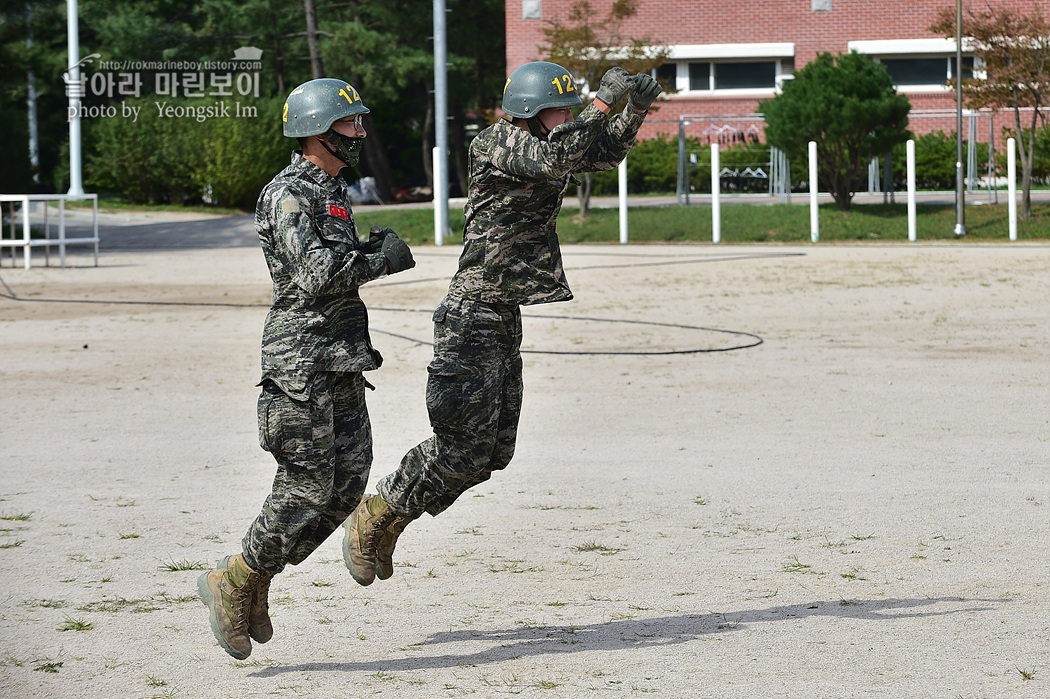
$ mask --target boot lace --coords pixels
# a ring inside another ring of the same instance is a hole
[[[374,558],[378,553],[378,547],[381,540],[387,529],[398,517],[392,512],[387,510],[374,519],[369,525],[364,535],[364,548],[367,555]]]
[[[251,603],[255,589],[259,585],[261,577],[258,573],[252,573],[248,577],[243,585],[239,588],[235,588],[231,596],[231,603],[233,614],[233,621],[235,625],[239,627],[246,624],[251,607]]]
[[[262,575],[258,584],[255,590],[253,599],[257,602],[257,608],[259,608],[264,612],[268,612],[268,594],[273,575]]]

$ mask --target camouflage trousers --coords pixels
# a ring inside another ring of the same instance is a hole
[[[434,435],[410,450],[403,458],[397,471],[380,481],[378,489],[393,511],[401,515],[415,517],[425,512],[436,515],[445,510],[466,490],[487,480],[493,471],[506,468],[513,456],[522,401],[521,316],[517,306],[486,303],[448,296],[434,313],[434,358],[429,366],[426,402]]]
[[[372,460],[372,435],[365,399],[366,381],[361,373],[319,372],[312,378],[309,397],[301,401],[290,398],[269,380],[265,382],[258,403],[260,445],[274,456],[278,466],[271,493],[241,542],[247,564],[255,570],[278,573],[288,564],[300,564],[343,523],[360,501],[366,485]]]

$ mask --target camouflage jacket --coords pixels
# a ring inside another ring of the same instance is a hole
[[[570,300],[572,296],[564,272],[555,223],[572,174],[612,169],[625,157],[645,116],[628,109],[611,119],[591,104],[581,112],[576,121],[556,127],[545,142],[502,119],[477,135],[470,147],[470,178],[463,249],[458,270],[449,286],[449,294],[487,302],[524,305]]]
[[[376,369],[383,360],[372,346],[368,332],[367,311],[357,291],[361,285],[386,273],[385,261],[381,253],[366,254],[356,249],[359,241],[347,185],[341,177],[332,177],[295,151],[290,164],[262,190],[257,204],[255,224],[273,284],[272,304],[265,321],[262,340],[262,378],[275,381],[290,397],[301,399],[309,395],[309,381],[315,371],[361,371]]]

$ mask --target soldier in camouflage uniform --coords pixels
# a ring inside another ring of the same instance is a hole
[[[504,90],[503,109],[510,117],[483,130],[470,146],[470,178],[463,251],[447,295],[434,313],[434,357],[429,367],[426,400],[434,435],[408,452],[396,472],[379,481],[379,494],[365,498],[345,525],[344,560],[356,581],[363,585],[391,576],[393,547],[405,526],[424,512],[435,516],[450,506],[465,490],[488,479],[493,471],[505,468],[513,456],[522,397],[521,322],[519,306],[569,300],[573,297],[565,277],[555,225],[572,174],[612,169],[626,156],[650,106],[661,87],[646,73],[632,77],[617,67],[605,74],[594,101],[573,121],[571,107],[582,104],[572,77],[562,66],[539,61],[513,71]],[[623,112],[611,118],[607,114],[626,93],[630,99]]]
[[[284,105],[284,135],[298,138],[302,150],[293,153],[291,163],[262,190],[256,210],[256,227],[273,283],[272,305],[264,325],[262,345],[262,389],[258,405],[260,444],[279,464],[271,492],[242,541],[242,552],[221,560],[216,569],[199,577],[199,593],[209,609],[213,633],[222,647],[238,660],[250,655],[253,640],[264,644],[272,635],[267,596],[271,578],[289,564],[298,565],[337,529],[361,500],[372,462],[372,437],[365,401],[367,382],[361,372],[377,369],[383,360],[370,343],[366,310],[357,289],[370,280],[415,266],[409,248],[393,231],[374,227],[367,241],[360,241],[342,168],[356,165],[365,133],[360,116],[368,111],[355,89],[343,81],[319,78],[295,88]]]

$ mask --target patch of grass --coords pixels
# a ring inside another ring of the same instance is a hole
[[[63,600],[53,599],[40,599],[42,600],[27,601],[25,606],[58,609],[65,607],[67,603]]]
[[[751,204],[722,202],[721,244],[764,242],[791,243],[810,242],[808,197],[797,195],[795,204]],[[907,204],[854,204],[849,212],[841,212],[834,203],[819,206],[820,241],[824,242],[847,241],[908,241]],[[711,242],[712,224],[709,206],[689,206],[636,206],[628,209],[631,242]],[[564,207],[559,215],[558,232],[562,243],[615,243],[619,241],[618,208],[592,208],[588,217],[581,222],[576,220],[578,208]],[[360,229],[375,225],[391,227],[411,245],[433,241],[433,212],[429,209],[372,209],[361,207],[354,212]],[[959,242],[1008,240],[1008,210],[1005,202],[997,205],[967,206],[967,237]],[[922,204],[917,207],[917,240],[954,240],[955,206]],[[1033,203],[1033,219],[1018,221],[1018,240],[1050,239],[1050,205]],[[462,211],[453,206],[449,216],[453,236],[445,238],[449,244],[461,244],[464,219]]]
[[[24,543],[24,540],[15,540],[17,541],[0,544],[0,549],[6,549],[19,547]]]
[[[122,540],[131,539],[135,539],[140,538],[140,535],[133,533],[127,534],[120,534],[119,537]]]
[[[13,515],[4,515],[0,516],[0,520],[7,521],[29,521],[32,517],[32,513],[21,513]]]
[[[237,660],[230,661],[230,666],[236,668],[263,667],[266,665],[262,660],[256,659],[246,660],[241,661]]]
[[[704,505],[708,504],[708,501],[704,498],[703,497],[698,495],[698,496],[694,497],[694,504],[700,505]]]
[[[58,673],[60,668],[63,666],[63,662],[59,661],[41,660],[43,661],[38,661],[33,671],[49,673]]]
[[[99,197],[98,202],[99,212],[119,213],[152,212],[165,212],[163,211],[206,213],[220,215],[238,215],[246,213],[238,209],[203,205],[157,204],[134,203],[113,197]],[[90,211],[92,207],[92,202],[66,202],[67,209],[82,209]]]
[[[373,225],[389,227],[395,230],[399,236],[410,245],[425,243],[433,243],[434,223],[434,214],[432,209],[425,208],[417,209],[373,209],[369,207],[355,207],[354,216],[359,230],[366,231]],[[453,206],[449,210],[449,220],[451,235],[446,235],[443,241],[447,244],[461,244],[465,218],[462,208]]]
[[[538,509],[542,511],[561,510],[579,510],[588,511],[601,509],[600,507],[591,505],[585,506],[555,505],[538,505],[536,506],[528,506],[531,508]]]
[[[167,681],[157,678],[151,675],[146,675],[147,681],[147,686],[154,687],[160,687],[167,686]]]
[[[93,629],[93,623],[77,619],[68,616],[65,622],[57,629],[60,631],[87,631]]]
[[[192,602],[195,603],[199,602],[199,596],[195,593],[190,595],[186,595],[174,597],[170,597],[166,595],[162,595],[163,601],[173,604],[183,604]]]
[[[782,564],[782,570],[785,572],[811,572],[812,568],[811,565],[802,563],[799,559],[797,555],[795,555],[786,563]]]
[[[129,609],[136,613],[145,613],[159,610],[164,607],[156,601],[148,598],[132,599],[121,598],[113,600],[103,600],[94,602],[90,602],[78,608],[79,611],[88,612],[106,612],[111,613],[123,611]]]
[[[1023,669],[1018,667],[1017,670],[1024,680],[1033,680],[1037,670],[1033,670]]]
[[[543,568],[535,566],[521,566],[526,561],[508,561],[500,565],[488,565],[489,572],[496,573],[506,572],[515,573],[542,572]]]
[[[208,564],[203,561],[193,561],[184,559],[177,561],[173,559],[169,563],[165,563],[158,566],[159,570],[167,572],[175,572],[199,570],[209,570]]]
[[[573,547],[574,551],[579,553],[590,552],[597,552],[603,555],[614,555],[624,550],[623,548],[615,548],[600,544],[594,541],[590,541]]]

